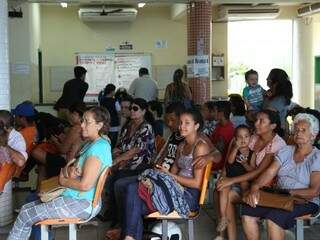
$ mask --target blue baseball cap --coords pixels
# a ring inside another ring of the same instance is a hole
[[[27,103],[26,102],[22,103],[16,106],[16,107],[13,111],[12,109],[12,114],[19,116],[23,116],[27,117],[34,116],[35,114],[35,110],[32,104],[31,103]]]

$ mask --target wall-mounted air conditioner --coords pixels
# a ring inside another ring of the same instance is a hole
[[[95,7],[96,8],[80,8],[78,14],[79,14],[79,18],[83,21],[100,22],[104,21],[105,22],[129,22],[135,20],[138,12],[135,8],[102,8],[104,7],[99,8]]]
[[[214,22],[233,21],[237,21],[267,19],[273,19],[279,16],[280,12],[280,11],[279,7],[275,6],[241,6],[232,5],[234,6],[220,6],[218,10],[216,18],[213,19]]]
[[[297,10],[299,18],[300,17],[306,16],[310,15],[320,12],[320,3],[316,3],[312,4],[302,7]]]

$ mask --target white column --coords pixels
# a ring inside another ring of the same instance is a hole
[[[312,18],[308,17],[306,18],[299,18],[294,20],[294,37],[293,66],[293,84],[294,100],[304,107],[314,107],[314,66],[313,43],[313,23]]]
[[[0,2],[0,27],[1,25],[0,32],[0,87],[1,85],[0,92],[0,109],[10,109],[10,86],[9,71],[8,38],[8,11],[7,0],[3,0],[1,1]]]

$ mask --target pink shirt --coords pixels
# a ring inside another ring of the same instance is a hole
[[[284,140],[277,134],[275,136],[270,143],[269,143],[262,149],[258,152],[255,152],[256,156],[256,166],[258,167],[262,161],[265,155],[268,154],[272,153],[273,154],[277,153],[280,149],[286,146],[286,144]],[[250,140],[249,147],[252,151],[259,137],[258,135],[253,135]]]

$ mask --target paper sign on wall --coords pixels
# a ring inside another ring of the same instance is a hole
[[[16,63],[11,65],[11,70],[13,74],[27,75],[30,74],[30,65],[25,63]]]
[[[198,55],[194,55],[192,56],[188,56],[187,67],[187,74],[188,78],[209,77],[209,55],[204,55],[196,56]]]

